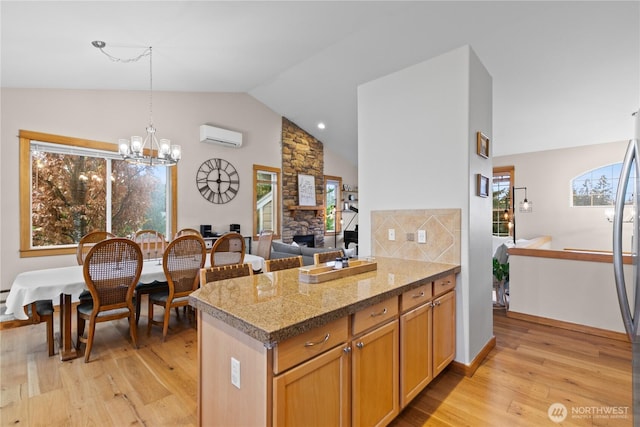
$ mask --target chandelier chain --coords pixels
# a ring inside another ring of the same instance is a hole
[[[96,46],[99,50],[113,62],[129,63],[138,61],[144,57],[151,55],[151,47],[146,48],[141,54],[135,57],[131,58],[119,58],[112,55],[105,51],[103,47]]]
[[[148,49],[149,60],[149,64],[150,70],[149,68],[150,78],[149,98],[150,120],[150,126],[153,127],[153,111],[152,107],[153,97],[153,90],[152,59],[152,48],[151,45]]]
[[[173,166],[177,164],[181,157],[181,149],[180,145],[172,144],[169,139],[161,139],[158,141],[153,123],[153,71],[152,50],[151,46],[145,49],[143,53],[133,58],[125,59],[114,57],[103,50],[107,43],[97,40],[92,42],[92,45],[97,48],[112,61],[126,63],[135,62],[145,57],[149,56],[149,107],[150,121],[146,131],[146,136],[144,139],[140,136],[132,136],[130,140],[124,139],[119,139],[118,144],[119,152],[123,159],[128,162],[140,165],[156,166]]]

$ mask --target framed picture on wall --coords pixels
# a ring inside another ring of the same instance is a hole
[[[299,206],[316,206],[315,181],[314,176],[308,175],[298,174],[298,186]]]
[[[488,158],[489,156],[489,147],[490,141],[488,137],[481,132],[477,132],[477,154],[482,157],[484,158]]]
[[[489,193],[489,177],[483,176],[482,174],[478,174],[476,175],[477,179],[477,196],[482,197],[488,197]]]

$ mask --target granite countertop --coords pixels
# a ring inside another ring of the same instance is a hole
[[[460,271],[459,265],[437,263],[390,258],[376,257],[377,270],[316,284],[303,283],[299,279],[298,268],[203,284],[188,297],[190,305],[224,322],[259,341],[269,348],[276,343],[336,319],[352,314],[361,309],[419,286]]]

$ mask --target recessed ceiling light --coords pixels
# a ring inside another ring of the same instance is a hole
[[[320,121],[317,125],[318,129],[324,130],[326,126],[325,127],[325,123],[321,122]]]

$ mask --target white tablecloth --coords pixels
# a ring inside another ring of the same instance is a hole
[[[24,311],[23,307],[38,300],[45,299],[52,299],[55,303],[61,294],[67,294],[72,296],[72,302],[77,302],[82,291],[86,289],[82,266],[76,265],[72,266],[29,271],[18,274],[13,283],[6,301],[6,314],[13,314],[15,318],[24,320],[28,318]],[[155,280],[166,281],[162,265],[156,260],[145,260],[139,282],[149,283]],[[251,263],[254,271],[263,269],[264,259],[254,255],[247,254],[244,259],[244,263]],[[205,266],[209,266],[209,255]]]

